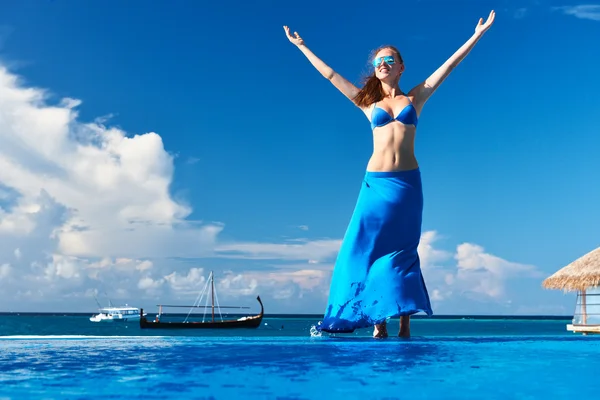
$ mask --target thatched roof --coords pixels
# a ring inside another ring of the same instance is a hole
[[[542,286],[548,289],[558,289],[568,291],[582,290],[594,286],[600,286],[600,246],[594,250],[584,255],[558,271],[543,281]]]

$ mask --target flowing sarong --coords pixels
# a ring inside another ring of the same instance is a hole
[[[352,217],[347,228],[333,271],[328,302],[323,321],[316,326],[317,331],[348,333],[360,328],[368,327],[381,323],[388,318],[414,314],[422,310],[429,316],[433,314],[427,289],[421,272],[419,256],[417,250],[421,234],[423,198],[420,169],[392,172],[366,172]]]

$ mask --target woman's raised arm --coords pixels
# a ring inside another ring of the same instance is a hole
[[[339,90],[349,99],[352,101],[359,91],[357,87],[336,72],[319,58],[305,45],[304,41],[296,31],[292,36],[288,26],[283,26],[285,32],[290,42],[297,46],[299,50],[303,53],[315,68]]]
[[[492,9],[485,24],[481,17],[475,28],[475,32],[449,59],[424,81],[412,89],[408,94],[414,96],[414,104],[422,108],[423,105],[454,69],[469,53],[482,36],[491,26],[495,18],[495,13]]]

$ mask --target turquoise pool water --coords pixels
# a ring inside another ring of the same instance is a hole
[[[257,330],[172,336],[164,336],[165,331],[147,335],[135,326],[99,326],[71,317],[52,317],[55,325],[37,320],[19,320],[0,326],[0,399],[356,399],[374,398],[403,399],[543,399],[596,398],[600,390],[600,342],[596,336],[580,336],[564,331],[565,321],[530,321],[414,320],[412,339],[391,338],[384,340],[371,339],[368,330],[352,335],[310,337],[311,320],[301,319],[273,319]],[[437,334],[422,335],[435,327]]]

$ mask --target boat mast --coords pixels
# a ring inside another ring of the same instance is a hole
[[[212,322],[214,322],[214,278],[213,271],[211,271],[211,300],[212,318]]]

